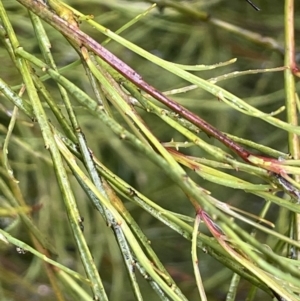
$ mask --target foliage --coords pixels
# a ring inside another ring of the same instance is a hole
[[[149,1],[57,1],[18,0],[0,1],[1,65],[0,76],[1,122],[0,235],[1,241],[0,300],[157,300],[273,300],[299,300],[300,183],[298,127],[299,91],[295,36],[299,35],[299,18],[293,19],[300,5],[289,0],[277,6],[271,1],[256,1],[258,12],[245,1],[177,1],[171,0]]]

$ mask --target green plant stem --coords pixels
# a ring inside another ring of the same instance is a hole
[[[36,13],[65,35],[80,47],[83,45],[98,55],[122,74],[143,90],[187,119],[201,127],[206,133],[213,136],[235,152],[246,161],[250,153],[239,145],[236,144],[231,140],[205,121],[168,98],[144,81],[141,76],[101,46],[95,41],[86,35],[76,27],[67,25],[65,21],[61,19],[57,16],[38,3],[28,0],[17,0],[21,3]],[[180,68],[173,64],[159,58],[143,50],[135,45],[115,34],[106,28],[91,20],[86,21],[98,30],[126,47],[166,69],[195,84],[213,94],[223,100],[227,99],[238,107],[242,106],[248,112],[255,115],[259,118],[263,118],[275,126],[279,126],[285,129],[295,131],[300,133],[300,129],[295,128],[291,130],[291,126],[273,117],[263,113],[254,108],[249,106],[239,98],[228,92]],[[77,16],[83,15],[76,11]]]
[[[181,174],[174,173],[174,171],[170,170],[169,166],[147,147],[140,142],[138,140],[108,117],[108,116],[98,109],[99,118],[101,115],[101,120],[105,123],[118,135],[122,138],[125,138],[132,142],[134,146],[135,146],[163,169],[180,187],[190,195],[204,205],[205,210],[209,212],[213,209],[214,214],[219,215],[219,212],[215,211],[207,202],[209,198],[206,193],[202,194],[198,187],[195,187],[192,181],[184,177],[183,181],[183,175]],[[76,87],[67,82],[60,76],[54,78],[60,82],[65,88],[70,89],[70,92],[83,104],[87,105],[89,102],[94,110],[96,106],[91,104],[95,101],[90,99]],[[55,75],[55,72],[46,66],[46,68],[51,75]],[[18,53],[25,55],[25,52],[19,49]],[[220,215],[220,218],[224,219],[224,217]],[[228,225],[231,225],[230,222],[227,221]],[[293,204],[288,205],[293,207]],[[27,54],[26,57],[30,57]],[[282,202],[284,200],[279,200]]]
[[[13,245],[33,254],[34,255],[39,258],[63,271],[74,278],[84,283],[91,285],[91,282],[86,278],[82,276],[76,272],[66,267],[42,254],[36,250],[25,243],[15,238],[5,231],[1,229],[0,230],[1,236],[0,238],[3,242],[3,240],[7,243],[13,244]]]
[[[3,165],[7,172],[11,180],[16,182],[18,181],[14,178],[13,171],[10,166],[8,160],[8,147],[10,139],[12,135],[12,132],[14,128],[18,113],[18,107],[14,106],[14,107],[11,119],[9,124],[7,133],[3,146],[2,161]]]
[[[48,119],[42,106],[31,76],[32,71],[27,61],[26,62],[23,58],[17,57],[17,65],[26,87],[35,115],[43,136],[46,149],[49,149],[53,162],[55,171],[63,197],[74,236],[77,246],[80,251],[80,256],[87,274],[92,284],[92,290],[95,297],[102,300],[108,300],[105,293],[104,288],[97,270],[93,262],[93,260],[81,230],[79,222],[80,221],[80,217],[73,193],[64,167],[62,159],[56,145],[52,132],[48,123]],[[5,30],[6,30],[14,51],[19,47],[19,43],[3,7],[2,5],[2,1],[0,1],[0,16],[4,25]]]
[[[287,68],[284,72],[285,84],[286,97],[287,117],[288,122],[293,125],[298,126],[298,112],[296,98],[295,81],[293,73],[296,67],[295,56],[295,52],[294,17],[294,0],[285,0],[285,64]],[[298,160],[300,156],[299,136],[293,133],[289,133],[288,136],[289,146],[289,150],[294,159]],[[300,241],[300,216],[298,212],[294,217],[295,223],[295,237],[297,241]],[[299,174],[294,176],[295,181],[300,182],[300,178]],[[300,252],[298,249],[297,255],[298,261],[300,258]]]
[[[96,54],[127,78],[137,86],[191,122],[198,126],[209,135],[211,135],[233,151],[246,162],[251,162],[251,164],[256,165],[280,175],[288,172],[287,167],[283,168],[279,162],[274,162],[274,159],[259,157],[252,154],[240,145],[239,145],[201,118],[165,96],[143,80],[142,77],[131,68],[80,30],[77,26],[70,25],[65,20],[60,18],[44,7],[41,3],[28,0],[17,0],[21,3],[40,16],[80,47],[84,46],[89,50]],[[262,119],[273,125],[294,133],[300,133],[300,128],[289,124],[273,117],[272,114],[266,114],[249,105],[242,100],[231,93],[204,80],[170,63],[155,56],[115,34],[106,28],[91,20],[86,21],[98,30],[131,50],[159,65],[165,69],[192,83],[197,85],[227,103],[246,114]],[[72,10],[78,17],[83,16],[78,11]],[[279,180],[275,183],[282,186]]]
[[[7,83],[0,78],[0,91],[10,100],[21,110],[30,118],[33,120],[34,119],[34,115],[32,107],[28,102],[24,100],[24,98],[21,99],[11,88]]]
[[[152,248],[148,239],[144,234],[138,225],[124,205],[120,199],[108,184],[104,185],[108,187],[107,191],[109,192],[110,197],[109,197],[114,206],[126,221],[149,255],[150,259],[163,276],[168,285],[173,288],[176,292],[182,299],[182,301],[186,300],[185,296],[181,292],[165,268]]]
[[[260,266],[264,268],[269,268],[269,273],[264,272],[251,261],[245,260],[245,257],[240,255],[239,253],[230,246],[221,238],[217,239],[223,247],[227,250],[229,254],[235,258],[241,263],[250,270],[253,274],[260,274],[260,278],[263,279],[266,284],[273,290],[277,292],[280,296],[284,298],[284,300],[291,301],[298,301],[299,299],[290,289],[286,289],[282,284],[278,278],[281,272],[275,268],[271,265],[261,259],[259,255],[254,253],[248,246],[241,244],[240,243],[238,247],[242,250],[242,252],[251,258],[255,262]],[[229,237],[237,239],[237,235],[226,225],[222,228],[225,230]],[[290,275],[286,274],[281,275],[281,280],[285,280]],[[277,277],[272,276],[276,275]]]
[[[238,285],[241,278],[240,275],[239,275],[235,273],[232,278],[230,284],[228,292],[226,297],[226,301],[234,301],[236,298],[237,291],[238,289]]]
[[[84,174],[77,165],[74,158],[63,143],[58,136],[55,136],[57,143],[65,159],[68,163],[74,174],[83,181],[84,181],[86,188],[90,190],[90,195],[93,194],[98,201],[108,210],[109,210],[114,219],[114,223],[118,224],[120,228],[124,234],[133,251],[135,255],[138,260],[157,284],[172,298],[177,301],[180,301],[181,299],[165,282],[157,273],[154,269],[149,260],[145,255],[143,251],[137,241],[134,235],[125,221],[118,212],[113,206],[108,199],[107,199],[102,195],[88,178]]]
[[[191,241],[193,228],[181,220],[176,215],[172,214],[148,199],[131,186],[114,174],[95,158],[94,159],[101,174],[111,183],[118,188],[130,199],[135,203],[151,214],[156,218],[187,239]],[[209,254],[234,271],[242,275],[242,277],[248,280],[255,285],[266,291],[269,291],[265,286],[261,286],[257,281],[255,277],[251,276],[240,267],[235,265],[232,261],[228,259],[220,246],[216,244],[214,240],[202,234],[198,234],[198,247],[203,249],[204,252]],[[70,150],[79,157],[76,146],[70,144],[67,140],[62,138]]]
[[[203,284],[202,278],[200,273],[199,262],[197,254],[197,239],[199,226],[201,222],[201,217],[198,213],[196,215],[192,237],[192,248],[191,252],[192,258],[193,267],[196,281],[196,284],[198,288],[200,299],[202,301],[207,301],[207,299],[205,291]]]
[[[56,65],[51,53],[51,44],[48,38],[47,34],[39,17],[38,17],[29,11],[29,15],[35,31],[40,49],[43,55],[44,59],[53,69],[57,71]],[[42,82],[35,73],[33,76],[36,87],[41,92],[48,104],[54,114],[62,127],[68,138],[75,142],[76,141],[76,137],[73,132],[71,127],[53,99]],[[60,85],[58,85],[59,90],[62,97],[65,103],[68,102],[68,96],[65,89]]]

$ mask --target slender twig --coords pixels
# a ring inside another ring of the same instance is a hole
[[[295,56],[295,52],[294,17],[294,0],[285,0],[285,49],[286,47],[285,56],[285,66],[288,68],[284,71],[285,85],[286,96],[287,118],[288,122],[294,125],[298,126],[298,111],[296,97],[295,81],[293,73],[296,68]],[[300,157],[299,136],[289,132],[288,136],[289,146],[289,150],[294,159],[298,160]],[[295,221],[295,232],[294,234],[297,241],[300,241],[300,214],[295,214],[295,219],[291,219]],[[300,183],[300,176],[295,174],[294,178],[296,182]],[[298,259],[300,259],[300,251],[298,251],[297,254]]]
[[[259,7],[258,7],[250,0],[246,0],[255,10],[260,11]]]
[[[42,105],[31,75],[32,71],[27,61],[21,58],[17,59],[17,66],[22,76],[31,104],[33,108],[34,114],[41,129],[46,149],[49,149],[53,162],[56,174],[62,193],[70,223],[77,246],[80,251],[81,259],[86,272],[92,284],[91,288],[95,298],[103,300],[108,300],[103,285],[86,241],[81,230],[79,221],[81,220],[79,212],[64,165],[60,154],[55,142],[48,120],[47,116]],[[9,39],[15,52],[19,45],[20,44],[15,34],[11,24],[2,5],[2,1],[0,1],[0,15]]]
[[[196,216],[194,226],[192,242],[192,250],[191,252],[192,256],[193,266],[196,282],[198,289],[200,297],[200,300],[205,301],[207,301],[207,298],[203,284],[202,278],[200,272],[199,262],[197,254],[197,240],[198,230],[201,220],[201,215],[197,213]]]

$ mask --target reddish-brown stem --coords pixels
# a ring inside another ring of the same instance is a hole
[[[112,67],[137,86],[181,116],[188,120],[209,135],[217,139],[233,151],[244,160],[248,162],[247,159],[251,153],[238,144],[233,141],[214,127],[199,117],[167,97],[143,80],[143,78],[131,68],[118,58],[77,27],[70,24],[48,9],[41,2],[30,0],[17,0],[17,1],[45,20],[69,39],[74,42],[79,46],[84,46],[89,50],[95,53],[105,61]]]
[[[167,97],[150,85],[144,81],[140,75],[118,58],[85,33],[81,31],[78,27],[71,24],[61,18],[49,9],[41,2],[33,0],[16,0],[31,11],[39,16],[69,39],[71,41],[79,47],[85,46],[90,51],[96,54],[135,85],[192,123],[198,127],[210,136],[214,137],[237,154],[241,158],[245,161],[254,165],[259,166],[280,175],[282,175],[286,173],[278,160],[272,158],[260,157],[254,155],[222,133],[214,127],[199,117]],[[284,188],[278,178],[273,177],[276,184]]]
[[[211,233],[212,235],[218,239],[219,237],[224,235],[223,231],[220,228],[211,218],[201,207],[197,207],[199,208],[196,211],[196,216],[199,216],[201,219],[205,224]]]

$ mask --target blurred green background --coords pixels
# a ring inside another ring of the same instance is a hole
[[[194,73],[205,79],[213,78],[230,72],[283,66],[283,54],[268,45],[257,43],[242,35],[216,25],[211,20],[202,21],[168,7],[162,7],[154,9],[137,23],[122,33],[123,37],[165,60],[188,65],[202,64],[209,65],[238,58],[234,64],[212,70]],[[38,126],[20,114],[9,151],[9,157],[26,202],[32,206],[42,206],[33,213],[33,219],[41,231],[50,237],[58,252],[58,261],[73,269],[84,273],[66,219],[66,215],[48,153],[45,149]],[[81,126],[90,147],[98,159],[123,179],[164,208],[193,217],[194,211],[179,188],[145,157],[116,137],[85,110],[74,102]],[[200,88],[171,97],[222,131],[263,144],[287,153],[287,133],[260,120],[240,114]],[[112,301],[128,301],[133,297],[119,251],[112,232],[93,208],[74,179],[73,186],[85,227],[84,233]],[[192,10],[207,13],[214,19],[220,20],[257,34],[272,38],[283,47],[284,42],[283,1],[254,0],[261,11],[257,12],[244,0],[187,0],[173,2],[187,7]],[[190,243],[138,207],[125,201],[126,206],[150,240],[154,249],[189,300],[197,300],[198,293],[195,284],[190,255]],[[1,288],[7,300],[55,300],[41,262],[29,254],[19,255],[14,248],[2,247],[0,254],[0,276]],[[246,75],[222,81],[217,84],[263,111],[272,112],[285,104],[283,72],[266,73]],[[85,14],[93,14],[96,21],[114,31],[148,8],[151,4],[146,1],[79,1],[64,1]],[[112,40],[106,47],[142,75],[144,79],[159,90],[166,91],[186,86],[188,83],[140,57]],[[225,300],[232,273],[208,255],[199,251],[200,267],[209,301]],[[213,184],[191,174],[200,186],[212,192],[213,196],[251,213],[258,214],[265,201],[244,192]],[[26,11],[15,1],[6,0],[4,3],[21,45],[28,51],[41,58],[33,30]],[[75,52],[61,35],[45,24],[52,46],[52,51],[58,67],[65,66],[78,58]],[[162,142],[185,141],[183,137],[154,116],[140,111],[150,128]],[[4,47],[0,47],[0,77],[12,86],[21,84],[21,77],[13,66]],[[65,75],[93,97],[86,74],[82,67],[78,66]],[[2,143],[13,105],[0,95],[0,122]],[[11,233],[30,244],[29,236],[20,223],[15,223]],[[140,283],[144,289],[145,300],[158,300],[146,281],[141,279]],[[106,37],[93,30],[83,22],[80,28],[102,43]],[[296,22],[296,37],[300,35],[300,2],[295,0]],[[244,300],[249,283],[242,281],[236,300]],[[59,92],[54,82],[48,80],[46,84],[60,104]],[[266,217],[276,223],[279,209],[273,205]],[[198,147],[181,151],[198,157],[206,156]],[[0,225],[5,227],[12,223],[13,218],[0,218]],[[218,142],[202,133],[201,137],[210,143],[222,147]],[[259,292],[256,300],[270,300],[266,294]],[[75,300],[71,291],[66,293],[66,300]],[[257,181],[248,175],[240,176],[248,180]],[[55,124],[54,118],[48,109],[49,117]],[[277,117],[285,119],[285,111]],[[205,226],[200,230],[206,232]]]

